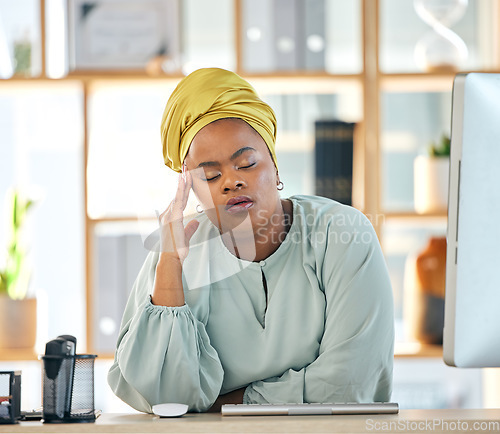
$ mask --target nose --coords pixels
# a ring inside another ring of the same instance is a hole
[[[239,174],[235,171],[230,171],[232,172],[225,176],[222,185],[222,189],[224,193],[226,193],[230,191],[240,189],[245,187],[246,183]]]

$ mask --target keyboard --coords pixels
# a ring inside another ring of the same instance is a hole
[[[337,415],[360,414],[395,414],[399,412],[399,407],[397,403],[383,402],[377,403],[314,403],[292,404],[226,404],[222,405],[221,410],[222,416],[280,415]]]

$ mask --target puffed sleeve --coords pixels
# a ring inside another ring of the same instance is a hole
[[[392,385],[394,332],[393,299],[391,286],[386,266],[375,231],[364,215],[352,208],[346,208],[347,218],[334,218],[325,230],[328,234],[324,259],[317,269],[318,278],[324,289],[326,303],[324,332],[317,357],[312,363],[300,370],[289,369],[280,376],[252,383],[245,390],[244,403],[289,402],[384,402],[390,400]],[[312,246],[317,251],[321,246]]]
[[[135,283],[124,313],[116,349],[114,362],[108,374],[108,383],[115,394],[124,401],[139,411],[150,412],[153,405],[160,403],[172,402],[188,404],[190,411],[204,411],[211,407],[219,395],[223,378],[223,370],[217,353],[211,345],[203,323],[195,317],[187,304],[177,307],[156,306],[151,303],[150,295],[154,286],[155,270],[158,259],[158,253],[150,253]]]

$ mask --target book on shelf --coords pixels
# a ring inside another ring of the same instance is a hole
[[[303,36],[304,40],[302,49],[304,54],[304,68],[307,70],[325,70],[325,54],[326,36],[325,29],[326,25],[325,20],[325,0],[305,0],[303,4],[303,18],[304,22],[303,29]]]
[[[354,137],[355,123],[344,122],[339,120],[317,120],[315,123],[315,194],[319,196],[327,197],[347,205],[353,205],[353,171]]]
[[[276,65],[276,70],[292,70],[299,69],[299,54],[300,56],[299,45],[302,38],[298,38],[300,25],[298,14],[299,10],[298,6],[299,0],[274,0],[274,21],[275,41],[274,41]]]
[[[274,49],[273,2],[268,0],[243,0],[242,5],[242,15],[243,30],[244,34],[242,36],[244,57],[242,57],[243,69],[250,72],[268,72],[276,70],[276,59]]]

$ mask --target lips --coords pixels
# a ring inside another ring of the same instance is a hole
[[[226,211],[230,212],[231,213],[238,212],[246,210],[252,206],[253,205],[253,201],[247,196],[238,196],[230,199],[226,202],[226,208],[225,206]]]

